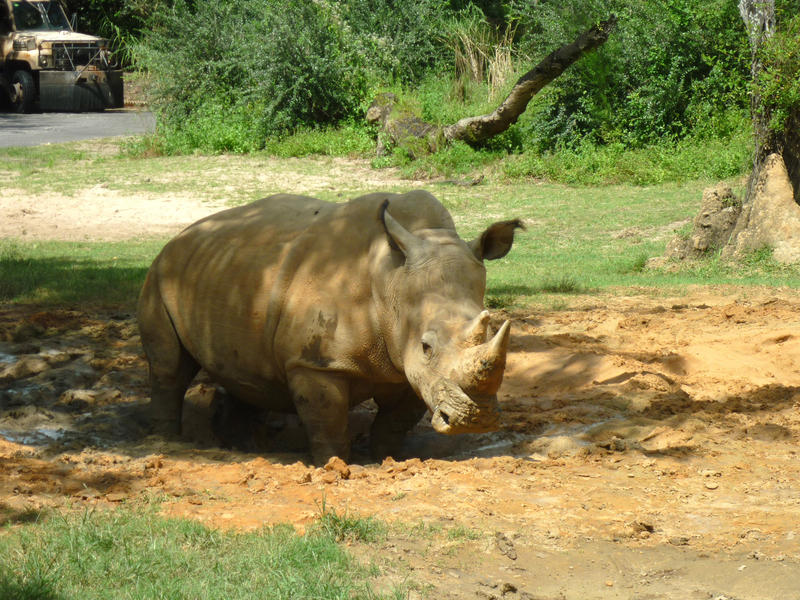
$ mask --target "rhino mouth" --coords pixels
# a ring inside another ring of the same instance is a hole
[[[442,379],[433,386],[432,395],[433,407],[431,423],[436,432],[449,435],[463,433],[483,433],[497,430],[499,426],[499,411],[496,395],[490,395],[470,397],[454,382]]]

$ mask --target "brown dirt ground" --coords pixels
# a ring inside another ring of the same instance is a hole
[[[448,438],[437,434],[423,420],[411,434],[402,455],[373,465],[364,453],[363,432],[370,410],[356,411],[351,422],[356,455],[348,470],[310,467],[296,422],[269,417],[274,441],[253,451],[220,447],[207,426],[211,384],[202,381],[194,388],[186,423],[193,432],[190,440],[167,440],[146,434],[139,414],[147,398],[146,368],[133,315],[122,312],[0,306],[0,522],[12,523],[37,510],[131,505],[157,498],[165,515],[195,519],[213,527],[249,530],[271,523],[291,522],[301,530],[319,516],[321,503],[342,512],[374,516],[393,524],[388,540],[377,545],[351,544],[355,554],[382,566],[381,586],[416,582],[408,597],[526,599],[635,598],[800,599],[800,299],[790,289],[696,288],[677,298],[604,294],[576,298],[566,310],[531,310],[496,316],[513,318],[511,350],[501,394],[502,428],[498,433]]]

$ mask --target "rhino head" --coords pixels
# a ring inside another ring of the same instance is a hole
[[[387,343],[394,366],[402,371],[417,395],[426,403],[432,414],[432,425],[437,432],[448,434],[485,432],[497,430],[499,418],[497,395],[503,377],[511,323],[506,320],[494,335],[489,335],[490,315],[483,305],[486,282],[484,260],[504,257],[512,246],[515,229],[524,227],[519,220],[503,221],[492,225],[473,241],[465,242],[449,227],[408,231],[387,210],[388,201],[382,205],[380,216],[389,239],[390,269],[385,282],[383,303],[391,321]]]

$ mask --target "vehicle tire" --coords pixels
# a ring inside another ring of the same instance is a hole
[[[28,71],[22,70],[18,70],[12,75],[11,86],[12,95],[11,99],[12,109],[18,113],[29,113],[33,110],[36,94],[33,76]]]

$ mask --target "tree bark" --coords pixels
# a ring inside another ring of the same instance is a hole
[[[759,78],[764,67],[759,56],[760,49],[765,40],[774,34],[775,28],[775,7],[774,0],[739,0],[738,8],[748,34],[751,50],[751,77],[754,82]],[[778,140],[769,127],[770,116],[765,110],[760,97],[754,90],[750,95],[751,115],[754,132],[755,149],[753,167],[748,186],[747,197],[752,196],[753,188],[768,156],[778,151]]]
[[[560,75],[586,53],[596,49],[605,43],[617,20],[613,14],[609,19],[598,24],[579,35],[575,41],[556,50],[520,78],[504,101],[490,114],[463,118],[456,123],[443,128],[444,138],[448,141],[460,140],[471,144],[479,143],[505,131],[518,120],[535,94]]]

